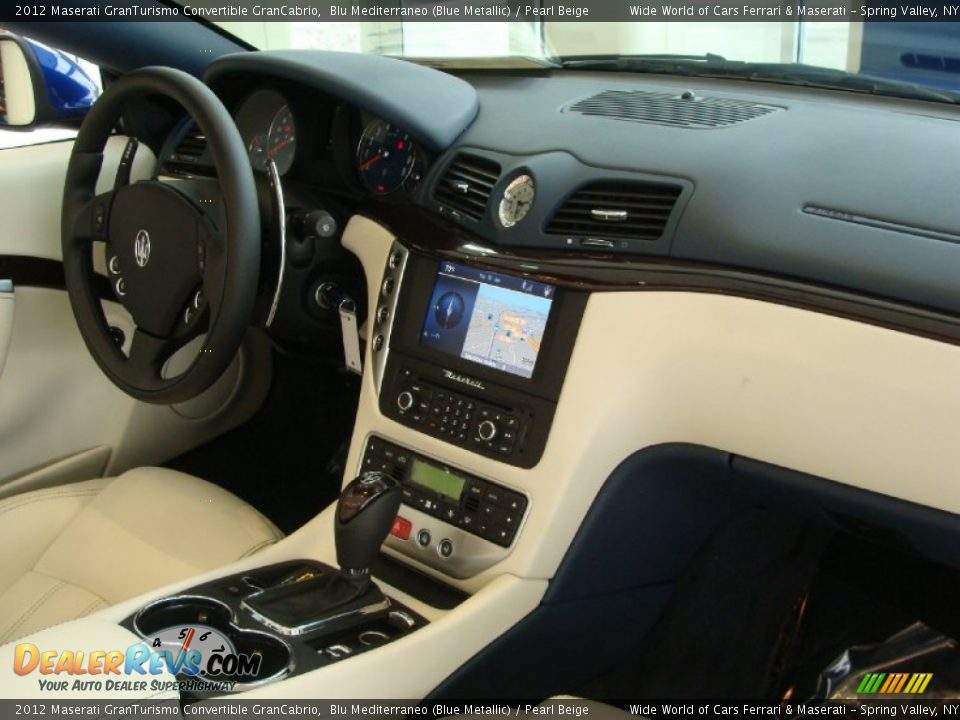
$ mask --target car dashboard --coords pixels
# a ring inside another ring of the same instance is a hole
[[[255,171],[262,235],[261,268],[252,325],[281,351],[359,371],[359,390],[343,471],[344,485],[369,470],[388,474],[399,484],[400,510],[369,574],[384,594],[376,617],[331,631],[265,614],[261,594],[345,567],[337,558],[338,507],[332,503],[290,535],[236,561],[52,629],[73,648],[146,639],[186,617],[213,623],[269,654],[269,671],[232,691],[243,699],[542,697],[570,690],[643,640],[710,535],[743,508],[794,512],[812,523],[955,565],[960,394],[960,225],[954,196],[960,110],[944,104],[749,81],[560,69],[442,71],[396,58],[291,50],[225,55],[212,62],[204,79],[231,113]],[[217,175],[204,134],[181,110],[157,103],[131,113],[129,131],[155,152],[158,176],[217,216]],[[332,411],[304,391],[305,412],[281,432],[317,432],[308,418]],[[312,600],[297,619],[317,619]],[[752,582],[752,557],[745,558],[745,584]]]
[[[261,321],[276,342],[308,349],[340,349],[339,302],[351,298],[364,325],[364,381],[347,474],[370,468],[392,473],[404,483],[404,512],[385,548],[394,556],[463,590],[474,591],[506,571],[529,577],[551,577],[606,477],[635,450],[666,442],[693,442],[919,502],[938,501],[936,478],[906,491],[888,471],[872,475],[848,463],[840,436],[811,429],[827,417],[851,416],[847,399],[823,388],[815,371],[857,377],[851,358],[871,362],[906,335],[922,354],[932,339],[953,347],[960,337],[955,279],[960,273],[960,232],[948,183],[929,180],[952,177],[958,110],[948,106],[839,92],[721,80],[555,70],[446,72],[386,58],[315,52],[265,52],[223,57],[212,64],[205,79],[230,109],[263,188],[261,208],[265,220]],[[195,184],[215,172],[198,126],[185,119],[169,135],[160,153],[161,175]]]

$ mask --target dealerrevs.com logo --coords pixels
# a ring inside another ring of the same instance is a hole
[[[186,679],[192,689],[230,692],[239,681],[255,678],[259,674],[262,657],[259,653],[238,654],[231,640],[218,630],[204,625],[168,627],[142,642],[131,645],[124,650],[74,650],[42,649],[31,643],[20,643],[15,648],[13,668],[17,675],[26,676],[36,673],[40,689],[50,691],[131,691],[182,689]],[[175,683],[159,677],[168,673],[180,679]]]

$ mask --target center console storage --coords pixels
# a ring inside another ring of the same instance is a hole
[[[272,565],[217,579],[147,605],[121,624],[140,636],[154,653],[167,653],[167,664],[183,684],[184,695],[202,698],[242,691],[331,664],[391,642],[425,625],[427,621],[414,611],[392,599],[384,597],[385,605],[358,618],[353,622],[300,628],[293,632],[278,629],[251,610],[252,600],[273,589],[287,591],[292,597],[303,591],[307,603],[303,608],[304,618],[314,617],[318,609],[309,603],[309,590],[305,583],[330,581],[341,574],[335,569],[315,561],[301,560]]]

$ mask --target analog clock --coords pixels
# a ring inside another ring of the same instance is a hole
[[[535,187],[533,178],[525,174],[517,177],[511,181],[505,190],[499,206],[499,220],[504,228],[510,228],[523,219],[531,208],[535,195]]]

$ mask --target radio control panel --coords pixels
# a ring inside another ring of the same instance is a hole
[[[497,483],[467,474],[376,436],[370,436],[361,460],[361,471],[376,470],[390,474],[401,482],[402,506],[386,544],[417,560],[457,578],[469,577],[505,557],[516,538],[526,513],[528,502],[526,496]]]
[[[531,420],[529,407],[495,404],[464,392],[456,391],[421,377],[409,367],[402,367],[393,385],[394,395],[392,414],[403,423],[436,437],[498,459],[511,458],[518,454],[523,446]]]

